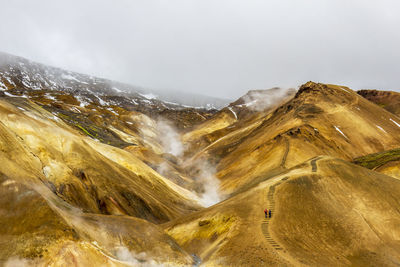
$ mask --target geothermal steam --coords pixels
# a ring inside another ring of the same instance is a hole
[[[256,111],[262,111],[270,108],[274,106],[281,101],[286,97],[296,92],[296,90],[292,88],[287,89],[275,87],[267,90],[255,90],[249,91],[246,95],[242,97],[244,104],[242,104],[251,110]]]
[[[162,119],[157,120],[157,129],[159,133],[159,140],[163,148],[164,152],[169,153],[177,157],[183,156],[182,155],[184,148],[180,138],[180,135],[170,122],[167,121]]]
[[[191,167],[196,170],[195,180],[202,188],[201,192],[199,195],[201,205],[208,207],[221,201],[221,196],[219,190],[219,181],[215,175],[216,172],[215,167],[206,161],[196,161]],[[183,155],[184,150],[184,146],[181,140],[181,135],[172,124],[164,119],[159,119],[157,122],[158,138],[164,152],[169,153],[177,157],[181,162],[185,162],[186,160]],[[157,171],[163,175],[168,170],[168,166],[165,163],[160,165]]]

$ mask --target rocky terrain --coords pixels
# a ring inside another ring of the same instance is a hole
[[[53,68],[2,53],[0,68],[0,220],[0,266],[263,266],[269,265],[292,266],[400,266],[400,119],[394,109],[387,109],[374,103],[388,103],[390,97],[373,98],[344,86],[308,82],[297,90],[277,88],[249,91],[246,95],[218,110],[183,106],[160,100],[146,92],[115,82]],[[264,218],[264,208],[272,210],[272,218]]]

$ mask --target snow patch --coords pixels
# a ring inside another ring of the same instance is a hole
[[[13,95],[6,91],[4,91],[4,93],[6,96],[13,97],[19,97],[28,99],[28,96],[24,95],[19,96],[17,95]]]
[[[30,83],[29,83],[24,80],[22,80],[22,83],[25,87],[30,88],[32,87]]]
[[[55,101],[57,101],[57,99],[53,96],[49,94],[45,94],[45,97],[48,99]]]
[[[108,103],[101,99],[99,96],[95,95],[94,96],[99,100],[99,104],[103,106],[108,105]]]
[[[212,104],[206,104],[206,106],[205,107],[201,107],[204,108],[208,110],[215,109],[217,108]]]
[[[349,138],[340,130],[338,126],[334,126],[337,131],[347,139]]]
[[[81,111],[77,108],[74,106],[73,106],[69,109],[72,111],[77,113],[81,113]]]
[[[116,111],[115,112],[113,108],[109,107],[108,109],[107,107],[107,110],[118,116],[119,115]]]
[[[115,87],[112,87],[113,90],[119,93],[122,93],[123,91]]]
[[[163,101],[164,103],[172,105],[179,106],[179,104],[174,102],[167,101]]]
[[[338,87],[348,93],[351,93],[345,88],[340,86]]]
[[[376,126],[376,127],[385,133],[387,133],[383,128],[377,125]]]
[[[57,121],[60,121],[60,117],[59,119],[57,115],[58,115],[58,114],[54,112],[51,114],[55,115],[51,118]]]
[[[390,118],[390,122],[391,121],[399,127],[400,127],[400,124],[395,121],[394,120]]]
[[[230,107],[227,108],[232,112],[232,113],[235,117],[236,121],[238,119],[237,115],[234,110]]]
[[[12,81],[9,77],[5,77],[5,78],[9,84],[13,85],[14,87],[15,85],[14,81]]]
[[[8,90],[7,89],[7,88],[5,84],[0,80],[0,91]]]
[[[5,95],[11,97],[18,97],[11,94],[8,92],[4,92]]]
[[[139,92],[139,94],[147,99],[151,99],[149,100],[153,99],[157,99],[158,96],[154,94],[150,93],[144,94],[140,94]]]
[[[80,103],[80,107],[85,107],[89,105],[90,103],[87,101],[81,96],[75,96],[76,98]]]
[[[78,82],[82,82],[73,76],[68,74],[62,74],[61,77],[62,79],[71,80]]]

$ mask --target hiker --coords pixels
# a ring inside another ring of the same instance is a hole
[[[268,209],[265,209],[264,211],[265,215],[265,218],[268,218]]]
[[[269,218],[271,218],[272,214],[271,210],[269,210]]]

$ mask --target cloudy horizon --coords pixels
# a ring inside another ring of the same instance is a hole
[[[375,1],[347,0],[330,1],[326,0],[241,1],[233,0],[194,0],[98,1],[90,0],[84,1],[18,0],[12,1],[0,0],[2,23],[0,27],[0,51],[24,57],[45,64],[158,90],[168,89],[233,99],[241,96],[251,89],[265,89],[277,86],[286,88],[295,87],[310,80],[320,82],[342,84],[355,89],[365,88],[400,91],[399,63],[400,59],[400,34],[398,30],[400,23],[400,2],[392,0]]]

